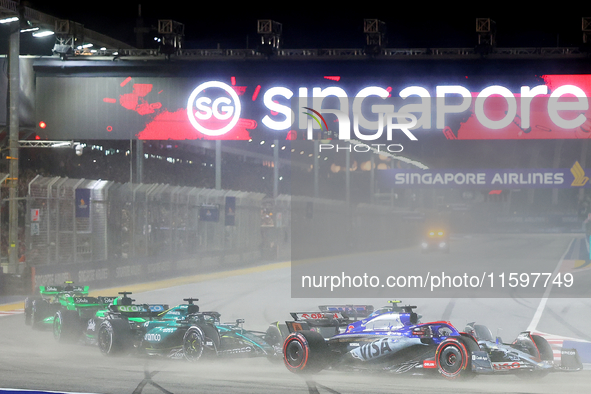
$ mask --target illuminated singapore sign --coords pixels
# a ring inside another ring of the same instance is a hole
[[[479,129],[500,130],[514,125],[527,134],[532,128],[532,100],[536,97],[540,97],[535,108],[536,121],[540,120],[540,111],[549,118],[553,125],[544,128],[576,129],[588,122],[584,113],[589,110],[588,98],[582,89],[574,85],[562,85],[549,94],[548,86],[540,85],[532,87],[522,86],[519,94],[514,94],[506,87],[499,85],[490,86],[475,94],[465,87],[457,85],[436,85],[434,98],[426,88],[415,86],[406,87],[399,92],[399,98],[404,99],[414,96],[421,99],[419,103],[403,104],[397,107],[387,99],[392,95],[386,89],[374,86],[361,89],[351,100],[341,87],[312,88],[312,106],[318,112],[335,115],[338,123],[338,139],[343,140],[354,138],[366,141],[376,140],[381,137],[385,127],[387,139],[391,141],[394,129],[399,129],[411,140],[418,140],[411,130],[416,129],[433,130],[433,106],[435,106],[435,129],[442,130],[446,127],[448,117],[471,111]],[[310,129],[319,127],[307,118],[302,116],[303,112],[294,108],[303,108],[308,102],[308,88],[299,88],[296,105],[290,106],[279,104],[274,100],[279,96],[288,100],[293,97],[293,91],[283,87],[273,87],[266,91],[264,103],[267,108],[281,115],[273,116],[266,115],[262,120],[263,124],[272,130],[284,130],[299,124],[299,129],[307,129],[308,139],[312,139]],[[371,105],[370,112],[376,120],[369,121],[362,112],[364,100],[371,96],[379,97],[384,103]],[[338,109],[323,109],[323,101],[330,96],[336,97],[339,105]],[[360,131],[360,125],[367,130],[374,130],[373,135]],[[343,111],[342,108],[349,108],[349,101],[352,101],[351,111]],[[450,97],[459,99],[452,103],[447,102]],[[544,111],[540,106],[543,99]],[[395,119],[403,123],[394,122]]]
[[[421,86],[404,87],[393,99],[391,90],[376,86],[364,87],[350,98],[344,88],[336,86],[307,88],[301,87],[297,89],[297,95],[289,88],[276,86],[266,89],[263,94],[263,105],[268,112],[261,118],[261,123],[270,130],[281,131],[293,129],[305,130],[306,139],[313,139],[313,130],[322,129],[326,121],[322,115],[333,115],[338,125],[338,140],[348,140],[353,138],[365,141],[378,140],[385,133],[387,140],[392,140],[395,130],[399,130],[410,140],[418,140],[412,130],[442,130],[447,127],[449,117],[470,111],[471,122],[483,130],[502,130],[512,126],[518,127],[522,132],[528,133],[532,127],[532,101],[535,119],[538,124],[541,118],[552,123],[541,128],[577,129],[587,122],[585,114],[589,109],[589,102],[585,91],[576,85],[566,84],[549,91],[548,84],[533,86],[521,86],[518,94],[501,85],[488,86],[479,92],[472,92],[462,85],[437,85],[433,93]],[[191,94],[188,101],[187,112],[190,123],[200,132],[209,136],[220,136],[231,130],[238,122],[241,107],[240,100],[231,86],[219,81],[211,81],[199,85]],[[225,94],[211,97],[204,93],[217,89]],[[364,110],[365,100],[374,96],[373,104]],[[219,124],[215,129],[208,125],[213,119]],[[418,98],[412,103],[405,103],[405,99],[413,97]],[[332,99],[332,108],[325,108],[328,99]],[[308,111],[312,111],[322,118],[322,123]]]
[[[484,76],[477,81],[439,83],[415,78],[412,84],[401,78],[392,77],[391,82],[363,84],[363,78],[348,81],[327,81],[306,74],[270,81],[262,77],[203,78],[197,81],[192,77],[67,77],[39,76],[36,80],[36,121],[47,127],[36,129],[41,138],[129,139],[134,138],[149,140],[220,139],[245,140],[259,138],[320,139],[328,133],[333,140],[357,140],[368,144],[389,141],[415,141],[430,135],[442,135],[448,139],[563,139],[591,137],[591,113],[588,97],[591,92],[591,75],[552,75],[530,76],[521,83],[509,83],[500,79],[490,84]]]

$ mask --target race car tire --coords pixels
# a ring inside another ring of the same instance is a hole
[[[295,332],[287,336],[283,345],[283,359],[287,369],[294,373],[301,374],[312,374],[317,373],[324,369],[328,366],[329,361],[328,357],[330,351],[324,338],[319,333],[311,331],[305,330]]]
[[[33,329],[42,329],[42,322],[48,313],[49,306],[45,300],[41,299],[33,300],[31,310],[31,325]]]
[[[284,341],[284,337],[282,331],[279,326],[282,323],[276,322],[271,324],[270,324],[265,334],[264,338],[266,343],[272,346],[277,345],[282,345]]]
[[[204,350],[205,346],[205,335],[201,327],[197,326],[193,326],[188,329],[185,334],[183,338],[183,352],[185,359],[191,362],[195,362],[200,360],[203,355]]]
[[[124,355],[128,353],[133,345],[132,340],[131,330],[127,321],[122,319],[110,319],[108,320],[104,320],[99,327],[97,335],[97,343],[99,348],[103,354],[109,356]]]
[[[214,325],[210,324],[204,324],[199,326],[201,328],[204,335],[204,348],[203,357],[208,357],[217,356],[217,353],[220,348],[221,338],[218,329]]]
[[[447,379],[452,380],[467,380],[474,377],[471,364],[471,352],[479,350],[478,346],[474,340],[466,336],[459,337],[450,337],[439,344],[435,355],[436,367],[440,374]]]
[[[540,357],[542,361],[554,361],[554,356],[553,351],[550,345],[546,339],[541,336],[537,335],[531,335],[531,337],[538,350]]]
[[[290,334],[285,323],[276,322],[269,325],[264,337],[265,342],[269,345],[274,349],[274,353],[267,356],[268,360],[274,363],[282,359],[282,346],[284,342],[285,337]]]
[[[473,379],[476,375],[476,373],[472,371],[472,352],[476,352],[481,350],[479,345],[475,338],[470,335],[465,333],[461,333],[461,338],[459,338],[464,344],[468,352],[468,363],[466,371],[465,370],[462,376],[461,375],[461,380],[468,380]]]
[[[55,340],[60,343],[69,343],[77,341],[80,337],[82,330],[78,312],[73,310],[58,310],[54,316],[53,327],[53,335]]]
[[[550,345],[545,338],[538,335],[531,335],[531,338],[535,345],[542,361],[553,361],[554,359],[553,351]],[[532,370],[526,370],[524,371],[519,371],[515,374],[520,378],[526,380],[536,380],[540,379],[544,377],[549,373],[548,371]],[[537,358],[538,354],[531,354]],[[528,353],[532,353],[531,351]]]

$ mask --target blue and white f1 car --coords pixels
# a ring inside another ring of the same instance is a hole
[[[344,331],[326,339],[317,331],[310,330],[294,331],[285,339],[283,347],[284,362],[289,371],[296,373],[315,373],[327,368],[351,370],[380,370],[395,373],[417,372],[428,373],[438,373],[449,379],[474,377],[476,373],[490,373],[494,372],[488,353],[480,349],[474,337],[466,333],[458,331],[450,322],[443,321],[420,323],[419,317],[413,310],[416,306],[404,306],[392,305],[375,311],[365,319],[351,322]]]
[[[289,370],[295,373],[315,373],[327,368],[350,370],[377,370],[399,373],[411,372],[417,374],[438,373],[447,379],[468,379],[481,373],[500,374],[511,373],[521,377],[540,378],[553,371],[577,371],[583,368],[575,349],[563,349],[561,366],[554,365],[553,352],[546,339],[528,332],[522,332],[512,344],[503,344],[500,338],[494,339],[486,327],[470,323],[463,332],[459,332],[450,322],[440,321],[421,323],[420,318],[413,310],[416,306],[399,306],[395,304],[377,310],[364,319],[350,322],[345,328],[341,328],[332,336],[327,338],[313,325],[295,331],[293,322],[285,322],[291,332],[284,341],[283,350],[284,363]],[[335,320],[335,325],[342,324],[344,320]]]

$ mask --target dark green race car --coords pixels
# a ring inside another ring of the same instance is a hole
[[[79,340],[86,329],[88,320],[103,313],[116,299],[116,297],[106,297],[102,296],[94,297],[79,295],[64,297],[61,298],[62,303],[61,308],[56,311],[53,318],[49,317],[43,320],[52,324],[54,338],[59,342],[75,342]]]
[[[51,329],[54,325],[54,320],[57,318],[61,320],[68,319],[74,319],[77,314],[80,320],[92,314],[99,309],[104,309],[107,305],[111,303],[114,297],[88,297],[89,287],[87,286],[74,285],[72,282],[68,281],[63,285],[57,285],[39,286],[39,295],[26,298],[24,312],[26,325],[30,325],[35,329]]]
[[[76,286],[71,282],[67,281],[64,285],[57,285],[39,286],[39,295],[31,296],[26,298],[24,310],[25,320],[25,325],[31,325],[35,328],[52,327],[54,313],[61,308],[63,302],[68,302],[65,297],[74,296],[84,296],[88,294],[88,286]],[[51,318],[51,321],[46,321],[47,318]]]
[[[269,337],[266,333],[246,330],[242,327],[244,320],[240,319],[232,323],[221,323],[219,312],[201,312],[195,303],[196,299],[191,298],[185,299],[186,303],[158,312],[162,305],[132,304],[129,298],[119,298],[121,302],[112,304],[100,320],[89,321],[86,337],[94,337],[102,353],[109,356],[119,354],[159,355],[175,359],[183,359],[195,361],[208,356],[243,356],[247,357],[262,356],[282,360],[273,344],[266,342]]]

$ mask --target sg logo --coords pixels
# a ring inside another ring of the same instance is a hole
[[[203,134],[210,136],[220,136],[228,132],[236,125],[240,118],[241,106],[239,98],[233,88],[222,82],[216,81],[204,82],[196,88],[189,97],[187,105],[187,112],[189,120],[193,127]]]

